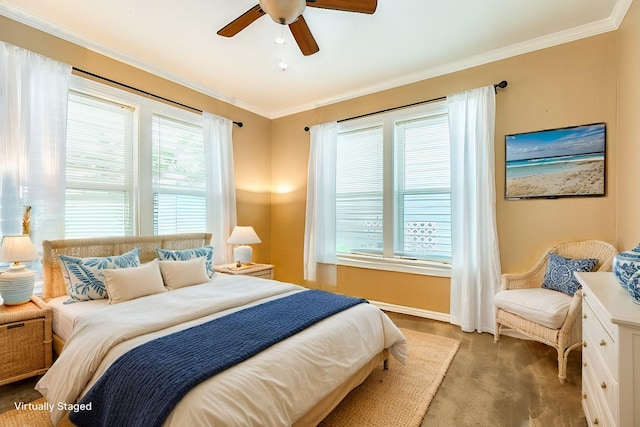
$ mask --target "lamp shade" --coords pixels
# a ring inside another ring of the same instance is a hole
[[[226,242],[232,244],[245,245],[252,244],[261,243],[260,239],[253,228],[254,227],[248,226],[236,226]]]
[[[260,239],[253,228],[250,226],[236,226],[226,242],[232,244],[239,245],[234,248],[234,257],[235,261],[241,264],[251,264],[252,253],[253,249],[247,245],[252,244],[261,243]]]
[[[2,242],[2,246],[0,249],[0,261],[5,262],[25,262],[37,260],[39,255],[35,246],[28,235],[17,235],[13,236],[5,236]]]

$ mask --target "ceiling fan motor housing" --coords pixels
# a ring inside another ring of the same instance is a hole
[[[259,0],[260,6],[263,10],[266,13],[271,17],[274,22],[284,25],[288,25],[296,21],[303,12],[306,6],[306,0]]]

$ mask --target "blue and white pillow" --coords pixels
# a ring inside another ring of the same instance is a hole
[[[175,260],[184,261],[206,256],[206,260],[205,264],[208,277],[212,278],[215,273],[213,261],[214,247],[209,245],[198,248],[181,250],[170,250],[158,248],[155,249],[159,260]]]
[[[72,299],[80,301],[84,301],[107,298],[108,296],[101,270],[104,269],[127,268],[140,266],[139,253],[139,248],[136,248],[126,253],[118,256],[102,257],[80,258],[63,255],[59,255],[61,270],[68,292]]]
[[[583,259],[571,259],[553,254],[549,254],[548,264],[543,283],[542,288],[554,290],[562,292],[572,297],[581,286],[574,276],[573,272],[592,272],[598,262],[598,259],[589,258]]]

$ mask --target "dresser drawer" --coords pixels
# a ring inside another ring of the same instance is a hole
[[[583,366],[582,374],[582,401],[583,407],[589,426],[594,427],[616,427],[613,417],[607,404],[604,400],[603,394],[601,393],[600,388],[597,384],[597,381],[592,374],[594,370],[589,370]],[[587,367],[591,364],[588,360]],[[585,355],[583,352],[583,360]]]
[[[597,353],[587,348],[583,353],[583,366],[582,370],[583,378],[583,383],[586,377],[592,388],[591,394],[595,399],[600,402],[601,412],[608,415],[611,419],[617,419],[617,412],[619,396],[618,395],[619,386],[617,380],[613,378],[610,372]]]
[[[602,326],[610,337],[612,337],[614,341],[617,341],[617,328],[615,328],[611,321],[611,317],[599,302],[589,289],[583,289],[583,319],[585,314],[585,308],[586,306],[592,318],[594,316],[599,319]]]
[[[605,364],[616,379],[618,378],[618,365],[616,347],[616,343],[609,331],[604,325],[608,322],[601,322],[594,312],[589,304],[583,304],[582,311],[583,321],[582,325],[583,341],[583,348],[591,351],[599,353]]]

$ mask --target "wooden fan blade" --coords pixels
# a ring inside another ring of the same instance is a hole
[[[372,14],[374,13],[377,7],[377,0],[307,0],[305,5],[312,7],[330,9],[344,11]]]
[[[289,25],[291,31],[293,36],[297,43],[303,55],[308,56],[313,54],[319,51],[319,48],[303,16],[300,16],[297,20]]]
[[[218,35],[227,37],[231,37],[235,35],[248,26],[256,20],[265,14],[265,13],[258,4],[256,6],[246,12],[231,22],[223,28],[217,32]]]

